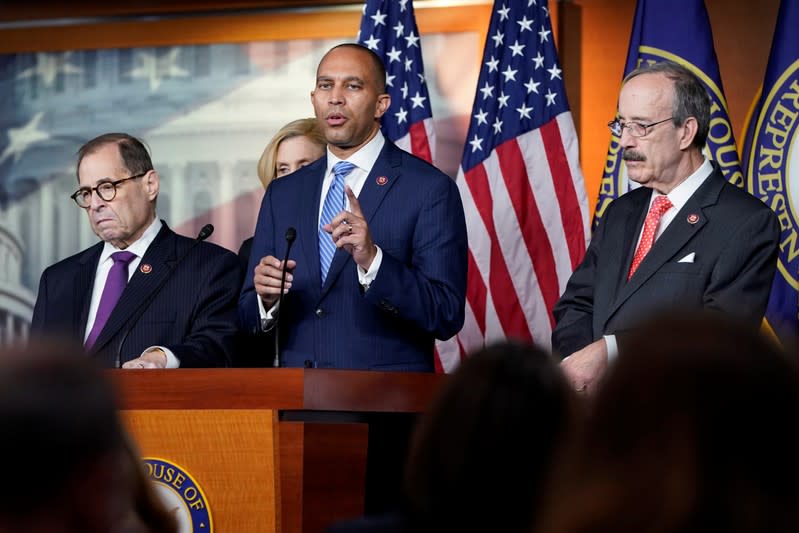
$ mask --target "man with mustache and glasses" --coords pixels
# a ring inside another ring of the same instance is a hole
[[[48,267],[42,275],[32,321],[32,336],[60,336],[81,341],[90,356],[105,367],[144,368],[207,367],[230,366],[237,333],[236,303],[240,285],[240,268],[235,254],[214,244],[201,242],[177,234],[156,216],[156,203],[160,188],[160,178],[143,143],[139,139],[124,133],[107,133],[89,141],[78,150],[77,172],[79,188],[71,197],[78,207],[85,210],[92,228],[101,241],[88,249]]]
[[[624,353],[624,332],[657,311],[667,308],[707,308],[744,318],[754,329],[761,324],[776,266],[780,228],[775,214],[758,199],[726,182],[719,168],[703,155],[710,119],[710,99],[700,80],[687,69],[669,61],[639,68],[625,77],[619,97],[617,118],[609,124],[611,131],[619,137],[629,178],[642,186],[612,202],[595,232],[585,258],[572,275],[563,294],[553,311],[557,324],[552,335],[553,350],[564,358],[561,365],[576,390],[591,393],[617,353]]]
[[[380,58],[362,45],[342,44],[329,50],[319,64],[311,100],[319,126],[328,144],[324,157],[269,185],[261,206],[248,271],[239,302],[239,316],[244,328],[251,333],[274,330],[275,316],[279,312],[280,366],[387,370],[391,371],[433,371],[434,339],[447,339],[459,331],[464,319],[467,254],[466,226],[460,196],[454,181],[431,165],[391,144],[380,132],[380,119],[390,106],[390,98],[385,89],[386,71]],[[287,229],[296,229],[296,240],[285,265]],[[278,303],[283,269],[287,272],[283,300]]]

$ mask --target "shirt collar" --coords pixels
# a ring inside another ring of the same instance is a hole
[[[385,143],[385,138],[379,130],[376,135],[365,145],[349,157],[346,161],[350,162],[360,169],[369,172],[374,165]],[[328,147],[327,150],[327,167],[326,176],[332,173],[332,170],[335,164],[343,160],[335,156]]]
[[[713,172],[713,167],[709,159],[705,158],[702,164],[698,169],[666,195],[674,207],[676,213],[679,211],[702,184]],[[654,190],[650,200],[650,206],[656,197],[661,195]]]
[[[134,253],[137,257],[141,258],[155,238],[163,225],[157,214],[153,221],[140,238],[130,245],[125,250]],[[109,259],[112,254],[122,250],[105,241],[99,262],[100,264]]]

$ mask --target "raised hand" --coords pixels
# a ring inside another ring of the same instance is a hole
[[[355,262],[364,270],[368,270],[377,252],[369,231],[368,225],[364,217],[358,200],[350,187],[346,185],[345,192],[349,201],[349,211],[345,210],[336,215],[329,224],[324,226],[324,230],[331,234],[332,239],[338,248],[342,248],[352,255]]]

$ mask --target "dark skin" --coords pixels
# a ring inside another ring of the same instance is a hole
[[[390,97],[385,92],[378,73],[365,50],[357,47],[346,46],[335,48],[328,52],[319,64],[315,89],[311,93],[311,98],[320,127],[326,138],[329,150],[339,158],[345,159],[373,140],[380,128],[380,119],[390,105]],[[345,192],[350,208],[339,213],[323,229],[330,234],[337,248],[343,248],[363,271],[367,271],[378,253],[358,200],[350,187],[346,185]],[[289,259],[286,263],[270,255],[261,259],[254,271],[254,288],[266,308],[272,307],[278,299],[283,269],[287,270],[284,293],[290,290],[293,277],[291,273],[296,266],[296,261]]]

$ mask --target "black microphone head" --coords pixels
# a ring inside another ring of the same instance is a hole
[[[286,241],[290,243],[291,243],[296,239],[296,235],[297,233],[295,228],[294,227],[290,227],[286,230],[285,237]]]
[[[214,227],[211,223],[204,225],[197,236],[197,240],[202,241],[208,238],[214,231]]]

